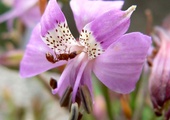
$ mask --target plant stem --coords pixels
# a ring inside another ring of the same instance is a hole
[[[111,105],[112,107],[110,98],[109,93],[109,89],[101,83],[101,87],[102,89],[103,95],[105,99],[107,109],[107,113],[110,120],[113,120],[113,114],[112,109]]]
[[[144,106],[145,102],[144,104],[144,99],[146,98],[148,90],[147,88],[148,82],[147,77],[149,76],[145,75],[145,77],[142,73],[142,76],[141,81],[142,79],[141,84],[139,90],[136,97],[135,110],[134,111],[132,120],[137,120],[141,119],[141,113],[143,110]]]

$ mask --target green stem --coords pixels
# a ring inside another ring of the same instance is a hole
[[[141,115],[141,110],[142,112],[145,104],[145,100],[144,99],[146,98],[148,90],[147,88],[148,86],[147,87],[148,83],[148,79],[147,81],[148,77],[148,75],[143,76],[145,75],[143,74],[142,73],[141,82],[139,88],[139,90],[136,97],[135,110],[134,111],[132,120],[139,120],[140,119],[142,114]]]
[[[109,93],[109,89],[101,83],[101,88],[103,89],[101,89],[103,93],[103,95],[105,99],[107,109],[107,113],[110,120],[113,120],[113,114],[112,109],[111,105],[112,107],[110,98]]]

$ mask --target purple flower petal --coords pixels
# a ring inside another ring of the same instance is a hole
[[[74,17],[77,27],[79,31],[80,32],[85,25],[101,15],[106,12],[110,10],[117,9],[121,9],[122,5],[123,5],[124,1],[97,1],[81,0],[71,0],[70,5],[73,12]]]
[[[81,75],[83,71],[85,66],[86,66],[87,62],[87,60],[83,60],[84,58],[85,53],[81,53],[83,54],[78,55],[75,59],[71,60],[67,65],[60,78],[58,82],[58,87],[51,92],[54,94],[58,93],[60,97],[61,96],[62,96],[67,87],[70,86],[73,88],[73,99],[74,99],[77,92],[77,89],[79,86],[81,78]]]
[[[72,98],[73,102],[75,102],[75,98],[77,93],[78,88],[80,85],[80,81],[82,80],[82,76],[86,66],[88,62],[88,60],[84,60],[86,61],[83,61],[79,69],[76,79],[75,84],[73,90],[73,96],[72,94],[73,100]]]
[[[104,84],[110,89],[119,93],[128,93],[134,90],[136,82],[138,81],[140,74],[142,70],[143,64],[145,61],[146,56],[151,43],[151,38],[147,36],[140,33],[135,32],[133,33],[127,34],[123,36],[114,43],[108,47],[108,49],[101,55],[97,57],[94,63],[94,67],[93,70],[95,74],[103,84]]]
[[[69,85],[70,86],[72,87],[71,82],[74,84],[75,80],[71,79],[74,78],[70,76],[75,76],[75,72],[73,71],[76,71],[77,68],[74,67],[74,64],[75,60],[73,60],[69,62],[61,75],[59,80],[58,83],[58,87],[56,89],[52,90],[53,95],[54,94],[59,93],[57,94],[61,97]],[[73,72],[70,72],[71,71]]]
[[[92,81],[91,77],[92,69],[93,61],[90,61],[86,67],[84,71],[80,82],[82,82],[79,84],[84,85],[86,85],[88,88],[90,92],[92,99],[93,101],[94,99],[93,92]]]
[[[0,23],[1,23],[10,19],[12,19],[19,16],[21,13],[16,10],[12,10],[10,11],[5,13],[1,15],[0,16]]]
[[[76,40],[71,33],[68,27],[67,22],[56,0],[50,0],[45,11],[44,15],[43,15],[40,23],[41,25],[41,35],[42,39],[48,46],[49,47],[54,50],[56,54],[61,53],[65,53],[74,52],[69,49],[72,49],[75,44],[75,46],[77,45],[78,47],[78,44]]]
[[[19,10],[20,8],[20,10],[23,9],[23,11],[27,9],[32,7],[38,3],[38,0],[30,0],[26,1],[20,0],[14,0],[13,4],[13,8],[18,9]]]
[[[25,1],[21,0],[17,0],[13,3],[15,3],[13,7],[15,7],[13,9],[8,12],[5,13],[0,16],[0,23],[1,23],[7,20],[12,19],[16,17],[18,17],[22,15],[37,3],[37,0],[33,0]]]
[[[66,63],[66,61],[61,61],[54,64],[50,63],[46,58],[46,53],[48,52],[52,52],[50,53],[54,52],[49,48],[47,46],[41,39],[40,36],[40,25],[38,24],[34,29],[32,33],[32,35],[30,41],[27,46],[25,53],[20,65],[20,75],[23,77],[30,77],[38,74],[48,70],[49,69],[62,65]]]
[[[40,23],[41,25],[41,35],[44,36],[46,35],[48,31],[54,29],[56,26],[57,25],[60,23],[64,23],[66,20],[63,13],[60,8],[56,0],[50,0],[48,3],[48,4],[45,11],[43,15]]]
[[[30,10],[29,10],[26,12],[20,17],[22,21],[23,21],[26,26],[31,27],[33,28],[39,21],[41,17],[40,8],[37,6],[32,7]]]
[[[128,29],[130,22],[130,17],[134,10],[135,10],[136,6],[133,6],[128,9],[129,10],[123,11],[119,11],[111,10],[105,13],[99,17],[97,18],[93,21],[85,26],[82,31],[91,31],[91,33],[94,39],[89,39],[91,40],[96,41],[101,45],[103,49],[105,49],[109,46],[125,33]]]

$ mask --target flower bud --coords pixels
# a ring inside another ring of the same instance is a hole
[[[151,74],[150,79],[150,92],[151,98],[153,105],[155,113],[159,116],[163,114],[164,110],[165,112],[167,108],[167,104],[170,99],[170,35],[167,31],[160,27],[156,27],[155,30],[156,35],[160,38],[161,43],[160,48],[153,62],[153,65]]]
[[[18,68],[19,65],[23,55],[23,51],[18,50],[15,50],[11,51],[4,53],[1,55],[0,56],[0,64],[6,66],[7,67],[14,68]]]
[[[73,103],[71,106],[71,111],[69,120],[78,120],[79,114],[78,104],[77,103]]]

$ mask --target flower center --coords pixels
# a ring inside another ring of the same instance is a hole
[[[66,21],[61,23],[60,24],[57,20],[54,28],[50,30],[43,36],[42,35],[42,39],[46,45],[54,51],[54,55],[50,53],[46,53],[46,57],[49,62],[55,63],[61,60],[67,60],[75,58],[76,56],[82,52],[84,52],[88,54],[88,58],[90,59],[94,59],[95,58],[99,55],[103,53],[104,51],[101,46],[100,43],[97,42],[92,34],[89,29],[85,28],[81,30],[79,41],[76,40],[71,33],[69,29]]]

